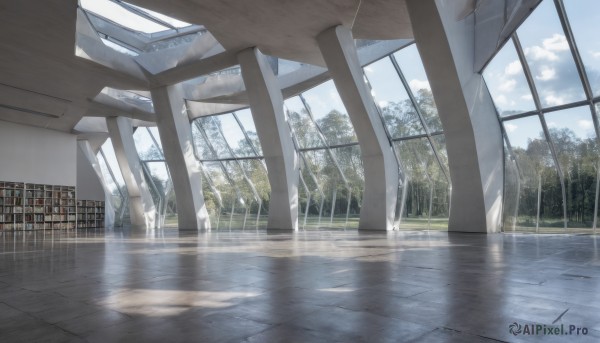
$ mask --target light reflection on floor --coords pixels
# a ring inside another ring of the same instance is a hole
[[[185,342],[356,341],[404,341],[412,339],[422,342],[446,341],[475,342],[529,340],[509,334],[508,325],[514,323],[572,324],[586,326],[590,334],[577,340],[594,342],[600,339],[600,267],[598,237],[585,235],[451,234],[440,232],[411,232],[303,231],[295,233],[272,233],[258,230],[179,234],[176,230],[159,230],[136,234],[120,231],[75,231],[0,233],[0,341],[84,341],[94,342],[127,341]]]

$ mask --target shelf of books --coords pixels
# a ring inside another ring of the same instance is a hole
[[[86,228],[105,228],[105,201],[81,200],[77,200],[77,226],[79,229]]]
[[[0,181],[0,231],[8,231],[62,229],[74,229],[76,225],[76,194],[75,187],[71,186],[46,185],[16,182],[6,182]]]

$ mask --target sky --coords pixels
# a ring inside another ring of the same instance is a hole
[[[543,108],[567,104],[585,99],[583,87],[570,48],[563,30],[553,0],[544,0],[518,29],[517,33],[533,78]],[[525,112],[535,110],[535,105],[513,42],[509,41],[487,66],[483,74],[498,111],[502,115]],[[564,0],[565,9],[592,88],[596,92],[600,91],[600,44],[596,36],[600,15],[600,1],[588,0]],[[579,138],[595,137],[590,109],[587,105],[577,108],[547,113],[543,114],[549,129],[569,128]],[[537,117],[506,121],[504,125],[512,145],[526,147],[528,139],[539,137],[542,130],[540,121]]]

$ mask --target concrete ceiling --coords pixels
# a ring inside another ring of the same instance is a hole
[[[148,89],[146,81],[127,76],[102,65],[75,56],[77,0],[0,0],[0,85],[8,92],[0,92],[0,119],[30,125],[70,132],[83,115],[94,115],[89,99],[93,99],[105,86],[120,89]],[[352,27],[357,38],[374,39],[411,38],[410,22],[403,0],[373,0],[369,1],[351,0],[256,0],[252,1],[220,0],[130,0],[130,2],[188,22],[205,25],[228,53],[232,54],[247,47],[257,46],[265,53],[287,59],[318,65],[324,65],[315,40],[318,33],[331,26],[342,24]]]
[[[106,86],[123,89],[147,88],[145,83],[122,75],[110,69],[75,56],[75,32],[77,0],[46,0],[42,1],[30,0],[0,0],[0,81],[6,89],[12,89],[12,96],[0,96],[0,120],[8,120],[14,122],[69,132],[75,125],[86,111],[88,98],[92,98]],[[36,114],[45,101],[67,104],[58,118]]]
[[[224,0],[129,0],[133,3],[192,23],[204,25],[227,51],[237,51],[256,46],[265,54],[316,65],[325,66],[316,42],[316,36],[325,29],[337,25],[345,25],[352,28],[356,38],[365,39],[393,39],[412,38],[412,31],[410,21],[404,0],[257,0],[250,1]]]

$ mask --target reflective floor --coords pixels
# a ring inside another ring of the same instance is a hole
[[[449,234],[440,232],[394,232],[386,234],[365,234],[354,231],[313,231],[294,234],[238,231],[178,235],[174,229],[130,236],[121,232],[81,231],[76,234],[60,232],[0,233],[0,342],[114,342],[404,342],[484,342],[501,341],[600,342],[600,237],[585,235],[510,235]],[[555,336],[543,331],[543,324],[548,328],[579,329],[579,335]],[[531,332],[531,324],[540,326],[539,332]]]

